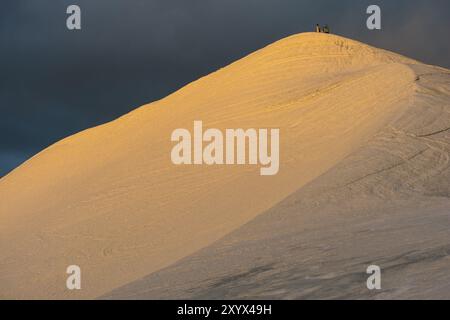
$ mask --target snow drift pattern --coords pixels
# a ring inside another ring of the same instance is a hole
[[[142,107],[114,121],[64,139],[38,154],[0,181],[0,298],[95,298],[119,288],[106,296],[139,298],[184,297],[301,297],[298,292],[305,288],[310,296],[342,296],[342,291],[326,290],[327,286],[358,286],[357,267],[368,259],[398,257],[412,245],[434,248],[447,263],[439,266],[448,268],[448,234],[442,232],[442,213],[449,210],[449,71],[421,64],[413,60],[334,35],[307,33],[283,39],[185,87],[164,99]],[[280,172],[276,176],[260,177],[252,166],[221,167],[189,166],[181,169],[170,162],[170,134],[176,128],[190,127],[195,120],[201,120],[206,128],[280,128]],[[381,220],[390,216],[407,239],[404,246],[393,246],[394,236],[357,232],[385,226]],[[65,289],[66,266],[78,264],[83,270],[83,290],[71,292]],[[417,215],[404,215],[416,223],[426,210],[436,223],[424,229],[404,229],[403,208],[417,208]],[[348,245],[357,234],[367,235],[378,246]],[[172,267],[161,270],[186,257]],[[316,270],[318,260],[323,269]],[[335,261],[341,255],[347,259]]]

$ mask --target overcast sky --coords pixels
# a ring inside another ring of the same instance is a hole
[[[100,0],[2,0],[0,6],[0,177],[42,149],[64,137],[89,127],[111,120],[141,105],[161,98],[190,82],[281,38],[295,33],[311,31],[316,23],[329,24],[335,33],[380,47],[401,53],[424,62],[450,68],[450,46],[448,32],[450,28],[450,0],[395,0],[377,1],[355,0]],[[80,5],[82,12],[82,31],[69,31],[66,27],[66,7],[71,4]],[[382,31],[369,31],[366,27],[366,8],[371,4],[378,4],[382,10]]]

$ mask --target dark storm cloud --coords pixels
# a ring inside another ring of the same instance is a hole
[[[0,3],[0,176],[43,148],[67,135],[112,119],[148,102],[161,98],[184,85],[278,39],[297,32],[310,31],[315,23],[328,23],[336,33],[405,54],[428,63],[449,67],[450,46],[446,32],[450,26],[448,17],[450,2],[446,0],[345,1],[279,0],[78,0],[65,1],[43,0],[7,0]],[[369,31],[365,26],[365,10],[369,4],[378,4],[382,7],[383,31]],[[78,4],[82,10],[82,31],[68,31],[65,26],[66,9],[69,4]]]

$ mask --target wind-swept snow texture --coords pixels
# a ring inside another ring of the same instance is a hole
[[[450,71],[420,63],[402,56],[334,35],[305,33],[283,39],[185,87],[164,99],[142,107],[117,120],[64,139],[34,157],[0,181],[0,298],[164,298],[450,298],[450,172],[449,168],[450,136]],[[170,159],[170,133],[177,128],[191,128],[194,120],[202,120],[205,128],[280,128],[280,171],[277,176],[261,177],[257,166],[174,166]],[[366,288],[366,268],[373,263],[382,268],[382,290],[373,292]],[[66,267],[79,264],[82,271],[82,290],[66,290]]]

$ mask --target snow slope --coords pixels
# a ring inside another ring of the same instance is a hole
[[[418,76],[412,102],[399,118],[384,127],[366,143],[357,148],[337,165],[247,224],[210,246],[161,271],[157,272],[107,294],[102,298],[139,299],[165,299],[169,298],[214,299],[450,299],[450,174],[449,165],[450,143],[450,83],[449,70],[415,64],[412,68]],[[366,286],[366,268],[374,264],[381,268],[381,290],[369,291]]]
[[[301,270],[306,277],[317,261],[329,261],[342,255],[342,267],[349,269],[345,262],[370,251],[360,246],[352,246],[353,236],[364,234],[360,229],[386,228],[397,223],[400,231],[390,238],[378,235],[370,241],[381,241],[376,257],[388,258],[408,247],[448,244],[448,223],[444,213],[449,212],[448,154],[449,102],[449,70],[424,65],[402,56],[334,35],[306,33],[283,39],[185,87],[164,99],[142,107],[114,121],[67,138],[46,149],[0,180],[0,298],[95,298],[116,289],[112,296],[123,298],[204,296],[225,297],[271,295],[288,299],[303,283],[291,290],[283,281],[296,276],[291,272]],[[201,120],[206,128],[280,128],[280,172],[276,176],[262,177],[255,166],[175,166],[170,162],[171,132],[177,128],[192,128],[193,120]],[[232,275],[267,269],[280,275],[279,288],[257,278],[249,287],[236,282],[248,279]],[[82,291],[66,290],[66,267],[74,264],[82,268]],[[221,278],[231,289],[201,285]],[[340,275],[334,269],[324,279],[334,279]],[[444,258],[448,265],[448,248],[444,246]],[[407,229],[408,216],[416,227]],[[296,254],[288,253],[296,244],[299,249]],[[182,258],[186,258],[168,269],[164,269]],[[410,213],[407,208],[414,208],[418,214]],[[433,218],[424,220],[426,211]],[[398,236],[406,243],[394,242]],[[322,288],[315,293],[330,292]]]

